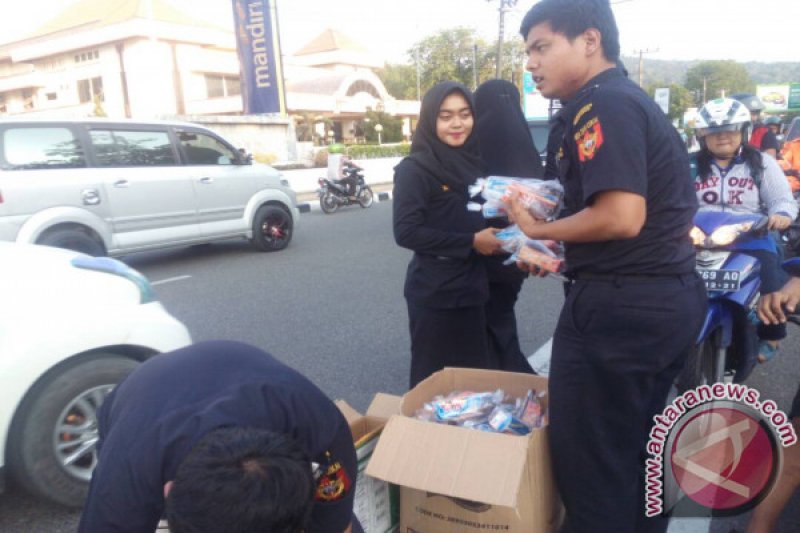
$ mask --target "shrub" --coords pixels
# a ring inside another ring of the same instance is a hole
[[[394,157],[402,157],[408,155],[410,150],[410,143],[399,143],[401,144],[379,145],[347,145],[344,150],[345,155],[355,160],[362,159],[372,159]],[[313,166],[317,168],[323,167],[327,167],[328,153],[328,149],[322,149],[314,152]]]
[[[345,153],[353,159],[368,159],[404,156],[408,155],[410,150],[410,144],[405,143],[400,144],[384,145],[352,145],[348,146]]]

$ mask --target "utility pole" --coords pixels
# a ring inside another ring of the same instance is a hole
[[[500,4],[498,9],[499,13],[498,40],[497,49],[496,72],[496,78],[501,78],[502,56],[502,52],[504,36],[504,18],[505,12],[512,8],[517,4],[517,0],[499,0]],[[494,0],[487,0],[488,2],[492,2]]]
[[[657,47],[656,49],[641,49],[633,52],[638,53],[639,57],[639,62],[638,66],[639,70],[638,83],[640,87],[643,87],[643,54],[655,53],[659,51]]]
[[[419,46],[415,50],[416,75],[417,89],[417,100],[420,102],[421,98],[420,70],[419,53]]]
[[[477,53],[477,44],[473,43],[473,92],[477,88],[478,82],[478,76]]]

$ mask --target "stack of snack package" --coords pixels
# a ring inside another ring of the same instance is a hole
[[[478,179],[470,189],[470,194],[474,197],[479,197],[479,201],[468,203],[468,209],[482,212],[485,218],[494,218],[507,217],[509,201],[512,195],[517,195],[521,203],[535,219],[545,221],[554,219],[561,209],[563,197],[563,188],[558,181],[495,176]],[[551,276],[558,277],[564,266],[564,246],[559,242],[548,240],[537,240],[528,238],[517,225],[511,225],[495,235],[503,242],[503,247],[510,255],[508,262],[521,262],[531,267],[536,267]]]

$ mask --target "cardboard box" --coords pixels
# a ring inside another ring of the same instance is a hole
[[[374,398],[365,415],[361,415],[342,399],[335,402],[344,415],[352,432],[357,455],[358,465],[354,511],[365,533],[385,533],[396,531],[399,521],[398,488],[384,481],[370,477],[364,472],[374,450],[383,427],[391,416],[400,412],[401,397],[378,393]]]
[[[526,436],[498,434],[422,421],[412,418],[415,412],[434,397],[456,391],[489,391],[501,388],[512,396],[523,397],[529,389],[547,390],[547,379],[533,375],[470,369],[446,368],[423,381],[403,397],[400,415],[392,416],[384,429],[367,469],[367,475],[400,485],[400,529],[402,533],[434,533],[476,531],[495,531],[533,533],[556,531],[561,524],[563,513],[552,476],[546,426]]]

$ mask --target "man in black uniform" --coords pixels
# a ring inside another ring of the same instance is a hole
[[[99,413],[99,456],[79,529],[82,533],[153,532],[164,514],[172,532],[244,533],[254,531],[296,531],[338,533],[350,530],[356,477],[356,459],[350,429],[336,406],[306,378],[262,351],[237,342],[205,342],[150,359],[123,381],[106,399]]]
[[[568,102],[559,115],[564,131],[557,155],[560,179],[565,187],[566,216],[549,224],[533,219],[516,199],[512,201],[511,216],[531,238],[565,240],[567,274],[573,281],[555,330],[550,378],[550,434],[556,480],[567,511],[566,531],[621,532],[666,530],[666,518],[645,519],[644,464],[646,438],[654,415],[663,408],[671,384],[693,346],[706,308],[705,288],[694,272],[694,251],[688,236],[697,207],[687,155],[679,136],[656,104],[615,66],[619,55],[618,29],[607,0],[541,0],[526,14],[521,27],[528,56],[527,67],[542,95]]]

